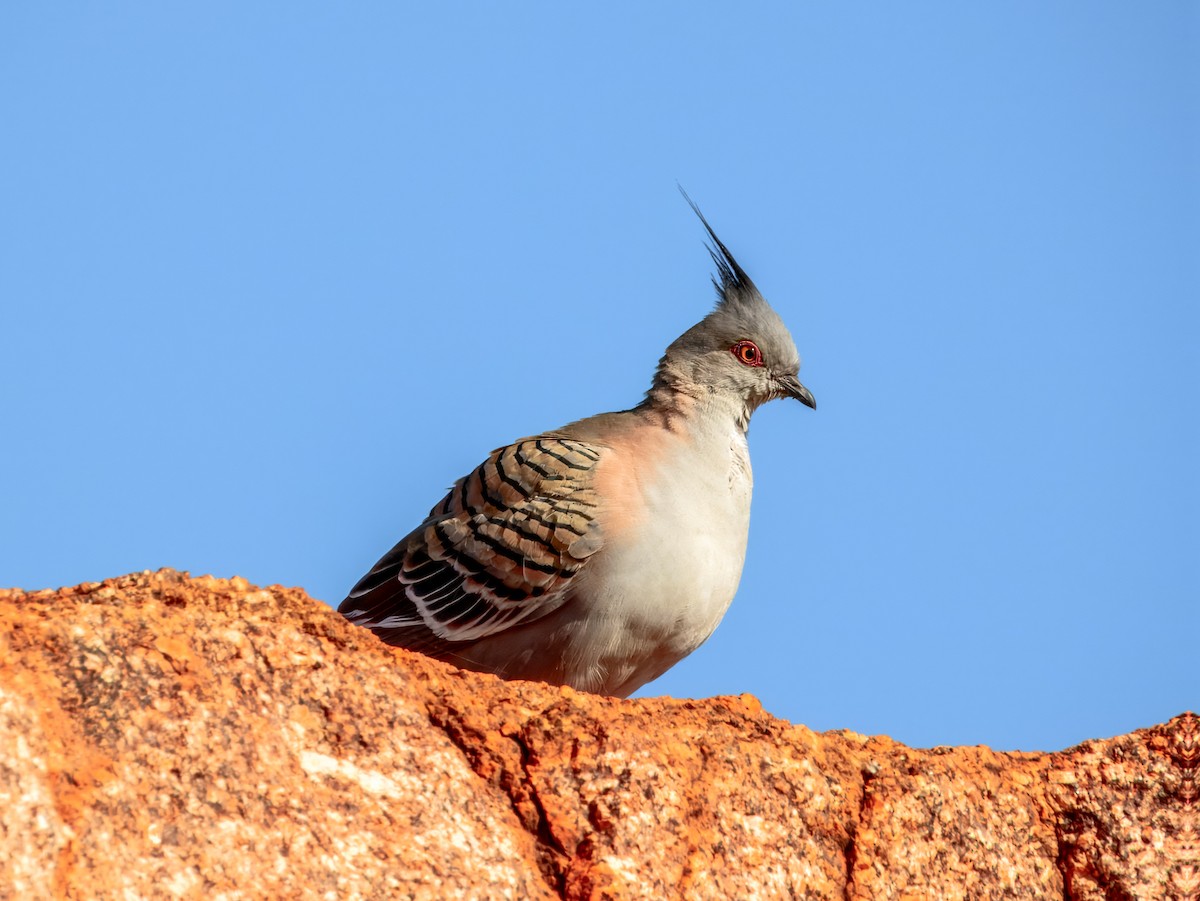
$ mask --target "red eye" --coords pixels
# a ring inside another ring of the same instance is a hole
[[[741,340],[731,347],[731,351],[739,361],[746,365],[750,366],[759,367],[763,366],[763,360],[762,355],[758,347],[754,342],[747,340]]]

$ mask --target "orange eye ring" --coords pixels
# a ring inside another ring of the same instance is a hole
[[[733,354],[739,361],[745,365],[755,367],[760,367],[764,365],[761,352],[758,347],[753,341],[747,340],[741,340],[734,344],[730,349]]]

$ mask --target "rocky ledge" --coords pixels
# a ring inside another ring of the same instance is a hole
[[[219,898],[552,898],[1065,899],[1194,898],[1200,891],[1197,788],[1200,724],[1189,712],[1161,725],[1056,753],[996,753],[984,747],[918,749],[849,732],[817,733],[772,717],[751,697],[620,701],[473,674],[383,645],[298,589],[256,588],[239,579],[192,578],[164,569],[56,591],[0,591],[0,896],[27,898],[190,897]]]

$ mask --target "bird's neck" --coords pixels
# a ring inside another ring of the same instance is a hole
[[[686,428],[691,429],[724,431],[735,429],[745,436],[752,411],[743,398],[690,382],[676,382],[656,377],[643,402],[635,409],[643,416],[654,420],[671,431]]]

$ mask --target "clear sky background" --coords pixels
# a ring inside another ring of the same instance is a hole
[[[0,331],[3,335],[0,584],[50,588],[160,566],[302,587],[331,604],[465,472],[501,443],[640,400],[662,349],[713,305],[702,229],[675,190],[681,182],[793,330],[819,410],[775,402],[757,413],[750,434],[756,485],[748,559],[738,597],[712,640],[643,693],[693,697],[753,692],[773,714],[819,729],[848,728],[921,745],[987,743],[1002,749],[1052,749],[1153,724],[1200,704],[1200,484],[1200,265],[1200,8],[1193,3],[343,4],[5,4],[0,11]]]

